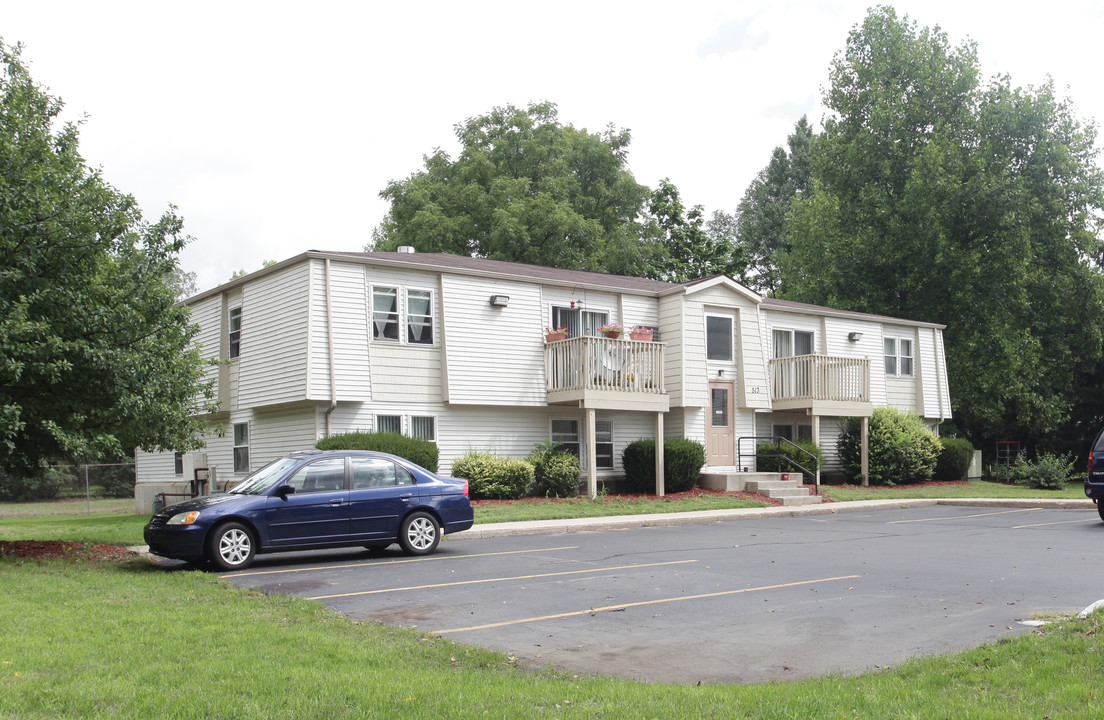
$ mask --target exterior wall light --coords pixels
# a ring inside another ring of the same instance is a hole
[[[505,295],[491,295],[488,303],[492,306],[501,307],[507,307],[509,302],[509,296]]]
[[[854,342],[860,341],[863,336],[863,332],[853,331],[848,334],[848,340]]]

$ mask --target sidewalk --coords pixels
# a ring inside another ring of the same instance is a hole
[[[449,540],[478,539],[520,535],[568,533],[622,528],[695,524],[775,517],[792,517],[938,505],[985,507],[1080,509],[1090,510],[1095,507],[1090,499],[966,499],[875,500],[828,503],[800,506],[697,511],[674,513],[527,521],[490,524],[478,524],[469,530],[445,536]]]

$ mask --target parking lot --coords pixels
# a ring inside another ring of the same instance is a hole
[[[436,554],[422,558],[405,557],[396,548],[376,553],[355,549],[260,556],[248,571],[223,576],[234,585],[314,599],[350,617],[418,628],[466,643],[503,650],[524,662],[664,682],[760,682],[895,665],[912,656],[958,650],[1032,630],[1021,621],[1052,612],[1076,612],[1104,596],[1102,565],[1104,527],[1094,509],[991,508],[929,506],[825,515],[761,518],[691,525],[444,541]]]

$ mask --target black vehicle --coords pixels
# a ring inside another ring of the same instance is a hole
[[[467,480],[442,479],[430,471],[396,456],[381,453],[350,451],[324,452],[315,450],[285,455],[253,473],[228,493],[206,496],[169,506],[157,513],[145,527],[145,539],[152,553],[166,557],[192,561],[207,560],[222,570],[239,570],[248,566],[256,553],[361,545],[370,549],[383,549],[397,541],[407,554],[421,555],[433,552],[444,534],[466,530],[474,524]]]
[[[1102,430],[1094,440],[1089,453],[1087,475],[1084,482],[1084,488],[1086,496],[1092,499],[1097,506],[1098,513],[1104,521],[1104,505],[1100,501],[1104,496],[1104,430]]]

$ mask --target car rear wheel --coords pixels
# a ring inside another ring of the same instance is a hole
[[[1104,520],[1104,503],[1098,501],[1096,504],[1097,506],[1098,514],[1103,522]]]
[[[230,522],[219,526],[211,533],[208,539],[208,559],[219,569],[225,571],[241,570],[249,566],[254,556],[255,550],[255,544],[252,536],[248,528],[239,522]]]
[[[441,534],[439,524],[433,516],[424,512],[415,512],[406,517],[402,523],[399,535],[399,541],[404,553],[411,555],[425,555],[433,552],[439,543]]]

